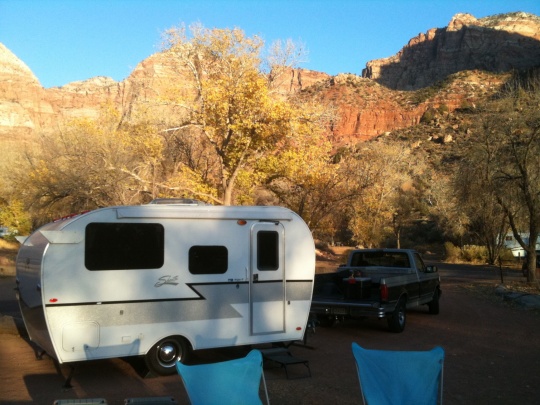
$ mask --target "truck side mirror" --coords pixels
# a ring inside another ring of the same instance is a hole
[[[438,270],[437,266],[433,265],[431,266],[426,266],[426,271],[427,273],[431,273],[438,272]]]

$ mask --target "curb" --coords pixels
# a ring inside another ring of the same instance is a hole
[[[501,296],[503,300],[509,302],[514,303],[527,310],[536,310],[540,309],[540,295],[527,293],[517,292],[512,291],[503,286],[500,285],[495,288],[495,294]]]

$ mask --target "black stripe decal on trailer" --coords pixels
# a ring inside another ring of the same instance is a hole
[[[187,286],[198,295],[198,297],[180,298],[149,299],[135,300],[111,301],[80,302],[61,304],[53,303],[44,305],[47,307],[74,306],[99,305],[129,304],[140,303],[165,302],[195,301],[198,300],[206,300],[206,298],[193,287],[196,286],[211,286],[226,285],[247,284],[249,283],[244,281],[242,282],[230,282],[208,283],[186,283]]]
[[[200,286],[238,285],[250,284],[246,281],[241,282],[230,282],[208,283],[186,283],[187,286],[198,295],[198,297],[180,298],[149,299],[135,300],[111,301],[78,302],[70,303],[49,303],[44,306],[48,308],[53,307],[83,306],[102,305],[133,304],[140,303],[174,302],[206,300],[208,299],[200,293],[195,287]],[[286,284],[301,283],[312,283],[312,280],[287,280]],[[271,281],[262,281],[254,282],[254,284],[279,283],[282,283],[282,280],[273,280]]]

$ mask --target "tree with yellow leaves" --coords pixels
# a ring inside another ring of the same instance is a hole
[[[234,203],[237,184],[249,178],[253,180],[258,176],[252,174],[258,160],[283,148],[289,138],[296,136],[294,121],[300,118],[296,104],[271,95],[271,81],[263,71],[261,54],[264,43],[258,36],[246,37],[241,29],[209,29],[193,24],[188,32],[184,27],[168,30],[165,34],[165,54],[179,63],[185,70],[179,73],[179,77],[189,78],[190,89],[184,81],[178,81],[168,94],[168,101],[183,107],[185,112],[179,124],[167,131],[175,133],[176,138],[196,138],[213,157],[205,162],[216,166],[183,166],[182,175],[205,181],[207,188],[216,190],[213,201],[227,205]],[[211,194],[206,189],[205,198]],[[285,60],[282,54],[280,60]],[[319,125],[314,122],[309,125]]]
[[[161,191],[164,175],[162,165],[164,145],[162,137],[155,126],[142,122],[135,124],[120,124],[120,113],[109,106],[104,106],[98,119],[79,118],[66,123],[62,128],[53,133],[42,134],[37,145],[25,153],[11,174],[10,182],[16,191],[15,195],[18,200],[23,201],[40,221],[47,221],[60,216],[106,206],[136,204],[147,202],[158,196]]]
[[[349,225],[354,236],[354,240],[361,245],[368,247],[381,247],[386,239],[392,236],[396,237],[395,223],[398,212],[398,202],[401,192],[406,184],[411,181],[413,173],[422,169],[422,165],[418,158],[411,155],[410,150],[398,144],[388,144],[379,141],[367,143],[353,155],[349,159],[349,170],[356,174],[358,183],[363,184],[362,191],[352,204],[353,211]]]
[[[19,190],[25,190],[24,201],[43,210],[37,215],[45,220],[56,214],[75,212],[110,205],[145,203],[156,197],[189,197],[220,204],[246,204],[255,202],[255,190],[269,175],[266,171],[273,167],[261,164],[268,156],[287,155],[292,151],[301,155],[306,145],[319,145],[324,110],[313,108],[274,93],[273,87],[284,70],[276,66],[278,62],[287,64],[287,55],[294,48],[289,41],[280,52],[280,45],[272,48],[276,55],[266,66],[261,57],[263,42],[257,37],[247,38],[240,29],[209,30],[195,24],[189,37],[184,29],[172,29],[166,33],[167,43],[164,55],[174,59],[170,66],[182,66],[164,98],[171,110],[182,113],[158,116],[154,107],[127,117],[112,106],[105,106],[97,119],[79,119],[68,123],[56,133],[43,135],[38,151],[29,153],[16,181]],[[298,165],[295,171],[303,172]]]
[[[19,191],[20,197],[43,220],[51,219],[60,214],[64,215],[113,204],[125,204],[133,201],[130,191],[130,175],[122,170],[130,167],[132,155],[124,147],[121,137],[117,136],[117,131],[109,131],[106,125],[101,125],[89,119],[79,119],[69,123],[65,128],[52,134],[43,134],[34,150],[27,152],[13,175],[13,180]]]

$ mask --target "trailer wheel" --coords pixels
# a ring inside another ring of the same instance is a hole
[[[401,333],[404,329],[406,324],[406,308],[405,299],[401,298],[398,302],[394,311],[388,318],[388,326],[391,332],[397,333]]]
[[[180,337],[168,337],[163,339],[153,346],[148,352],[145,357],[146,364],[150,371],[158,375],[162,376],[176,374],[176,365],[175,367],[177,361],[185,362],[189,352],[189,346],[185,339]]]

